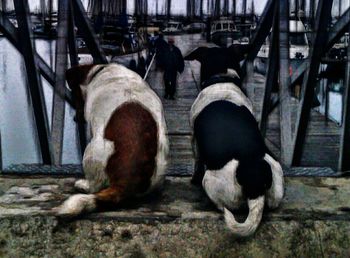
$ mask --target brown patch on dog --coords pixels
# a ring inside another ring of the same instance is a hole
[[[122,105],[112,115],[105,129],[105,138],[114,142],[115,150],[114,154],[109,159],[106,169],[110,184],[109,188],[103,190],[96,194],[98,202],[110,202],[117,203],[121,200],[127,197],[146,192],[150,186],[151,182],[151,178],[155,170],[158,141],[158,132],[156,123],[150,112],[137,103],[130,102]]]
[[[80,121],[84,121],[84,101],[82,93],[80,86],[86,83],[87,77],[90,71],[95,65],[91,64],[87,65],[85,65],[77,66],[73,67],[66,71],[66,79],[70,88],[72,91],[72,95],[73,97],[76,110],[76,118]]]

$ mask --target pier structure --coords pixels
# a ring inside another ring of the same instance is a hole
[[[15,254],[39,256],[49,253],[55,256],[92,256],[98,252],[102,255],[113,257],[125,255],[154,256],[234,256],[246,255],[254,257],[265,256],[345,256],[349,254],[350,205],[349,201],[350,141],[350,57],[345,62],[343,111],[342,126],[328,120],[312,106],[319,77],[319,71],[326,54],[341,37],[350,32],[350,8],[346,10],[331,23],[332,0],[309,1],[309,19],[312,32],[309,55],[296,70],[290,71],[289,21],[291,6],[306,11],[306,1],[268,0],[250,40],[251,48],[242,64],[244,87],[254,106],[254,112],[267,145],[275,157],[281,161],[286,179],[286,196],[280,208],[264,216],[261,227],[254,238],[242,242],[233,240],[224,226],[222,214],[218,213],[201,191],[189,183],[189,177],[193,173],[194,165],[191,143],[192,134],[189,122],[189,110],[199,91],[199,62],[186,62],[184,73],[179,76],[176,101],[162,99],[164,91],[161,72],[151,65],[146,80],[163,101],[170,143],[169,167],[164,191],[141,200],[131,202],[115,211],[91,214],[77,221],[69,222],[56,219],[51,209],[73,192],[74,180],[83,177],[82,166],[62,164],[63,136],[65,105],[75,106],[75,100],[65,83],[65,69],[80,63],[77,48],[77,32],[82,37],[94,63],[99,64],[119,59],[105,54],[81,0],[59,0],[55,66],[51,68],[36,51],[27,0],[14,1],[17,26],[12,23],[5,12],[0,12],[0,31],[22,55],[25,64],[28,89],[31,98],[41,153],[42,164],[16,164],[8,168],[1,165],[1,137],[0,131],[0,228],[0,255],[11,256]],[[195,34],[174,35],[175,43],[184,55],[198,46],[215,47],[213,43]],[[269,36],[269,53],[266,76],[254,72],[254,60]],[[44,104],[41,76],[52,86],[54,94],[51,127]],[[83,154],[87,141],[86,125],[80,121],[78,126],[80,154]],[[165,18],[169,21],[171,14],[171,0],[166,2]],[[218,7],[222,1],[207,1],[208,6]],[[299,95],[295,96],[292,91],[298,83],[300,87]],[[234,0],[233,14],[239,11]],[[192,1],[190,14],[195,16]],[[32,243],[41,248],[33,250]],[[350,56],[349,44],[346,57]],[[224,1],[225,8],[230,4]],[[107,237],[109,246],[105,245]]]

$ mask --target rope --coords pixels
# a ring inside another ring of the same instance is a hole
[[[150,69],[151,68],[155,58],[156,54],[156,52],[153,56],[151,61],[148,67],[145,75],[143,79],[146,80],[147,77],[149,73]]]

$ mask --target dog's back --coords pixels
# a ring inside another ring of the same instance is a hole
[[[134,102],[130,102],[122,105],[112,115],[105,129],[105,138],[113,142],[115,147],[115,151],[108,161],[105,171],[113,185],[110,187],[115,187],[123,191],[123,194],[132,193],[137,195],[146,192],[150,186],[152,177],[155,172],[155,167],[158,141],[157,137],[157,125],[150,112],[139,104]],[[103,191],[97,194],[99,201],[114,201],[108,194]]]
[[[158,97],[140,76],[120,65],[112,64],[104,66],[79,67],[70,69],[67,77],[71,79],[69,84],[73,91],[80,93],[84,98],[84,116],[92,132],[92,138],[84,153],[83,162],[84,174],[88,182],[90,194],[71,196],[58,210],[58,214],[66,216],[74,216],[84,212],[92,211],[105,204],[116,204],[127,198],[141,195],[149,192],[162,183],[165,177],[166,161],[168,150],[168,144],[164,114],[161,101]],[[86,74],[79,75],[80,70]]]
[[[239,160],[255,158],[263,158],[265,154],[266,149],[255,119],[248,109],[244,106],[238,106],[231,102],[222,100],[211,103],[202,110],[195,120],[194,125],[194,135],[198,145],[198,149],[208,169],[220,169],[233,159]]]

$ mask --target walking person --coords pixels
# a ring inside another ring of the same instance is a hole
[[[184,61],[183,57],[179,48],[174,45],[175,41],[174,42],[174,38],[170,37],[168,40],[168,47],[164,49],[163,58],[164,79],[165,89],[165,93],[164,98],[166,99],[170,99],[174,100],[175,98],[176,87],[177,77],[177,72],[182,73],[184,69]]]

